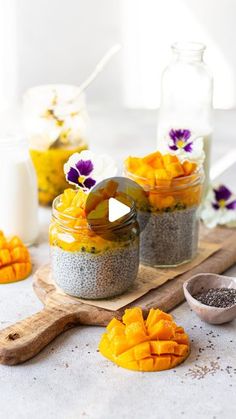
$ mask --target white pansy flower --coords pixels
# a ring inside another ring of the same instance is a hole
[[[173,154],[177,156],[181,162],[188,160],[197,163],[198,165],[202,165],[204,161],[205,157],[204,146],[203,138],[195,136],[189,129],[173,129],[172,127],[162,142],[160,148],[163,153],[169,153]]]
[[[85,150],[79,153],[75,153],[72,155],[64,166],[64,171],[67,181],[71,184],[75,185],[83,190],[88,193],[95,185],[105,179],[115,176],[117,173],[117,168],[115,163],[113,159],[109,156],[105,154],[101,155],[97,155],[88,150]]]
[[[201,212],[201,217],[205,225],[209,228],[213,228],[219,225],[225,225],[229,227],[236,227],[236,197],[232,193],[225,185],[220,185],[211,189],[208,193],[204,202]]]

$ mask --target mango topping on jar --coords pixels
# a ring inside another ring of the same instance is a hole
[[[125,197],[121,193],[117,191],[118,185],[115,181],[110,180],[107,184],[105,188],[99,190],[90,197],[87,204],[88,194],[82,190],[66,189],[63,194],[58,197],[54,202],[54,206],[57,214],[53,219],[50,228],[50,244],[61,248],[68,251],[78,251],[96,253],[122,245],[117,241],[109,241],[97,234],[89,227],[88,220],[98,220],[101,224],[103,219],[106,225],[108,214],[108,202],[110,198],[117,198],[122,199],[125,203]]]
[[[149,199],[150,207],[151,211],[169,211],[186,208],[186,207],[199,204],[201,196],[201,192],[202,186],[197,181],[199,177],[199,169],[196,163],[187,160],[181,163],[177,156],[169,154],[161,154],[159,150],[144,157],[128,157],[125,161],[125,170],[128,177],[135,181],[143,187]]]

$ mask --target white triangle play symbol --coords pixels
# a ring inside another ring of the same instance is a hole
[[[130,207],[124,204],[118,200],[113,198],[110,198],[108,202],[108,218],[110,222],[113,222],[117,220],[130,212]]]

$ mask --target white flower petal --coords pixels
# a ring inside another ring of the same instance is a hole
[[[97,155],[89,150],[84,150],[79,153],[75,153],[72,155],[64,166],[64,170],[66,177],[71,167],[76,167],[76,163],[80,160],[90,160],[93,165],[93,169],[89,176],[93,178],[96,182],[96,184],[100,182],[105,179],[115,176],[117,173],[117,168],[113,159],[109,156],[105,154],[101,155]]]
[[[217,225],[232,226],[230,227],[236,226],[236,210],[230,210],[226,208],[224,208],[214,209],[212,205],[215,201],[215,196],[214,191],[212,186],[207,195],[203,204],[201,212],[201,217],[204,223],[207,227],[212,228]],[[218,189],[218,185],[214,185],[214,189]]]

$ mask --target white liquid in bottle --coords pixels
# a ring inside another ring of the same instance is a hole
[[[6,236],[18,235],[27,246],[34,243],[38,234],[38,209],[37,182],[35,172],[28,151],[26,142],[18,139],[0,139],[0,228]]]

